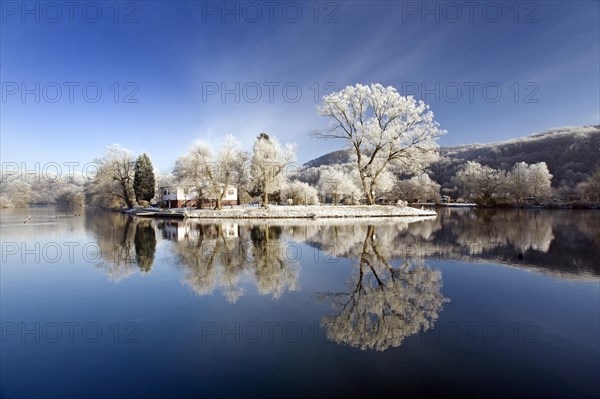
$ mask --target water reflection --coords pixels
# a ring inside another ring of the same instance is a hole
[[[448,299],[443,296],[442,273],[426,264],[431,259],[502,263],[552,274],[560,278],[598,278],[600,271],[600,212],[516,210],[472,210],[447,209],[439,211],[438,217],[429,219],[329,220],[227,221],[167,220],[136,218],[109,212],[87,211],[82,221],[79,217],[63,218],[45,214],[35,215],[49,230],[26,223],[12,224],[13,219],[3,219],[2,232],[10,232],[13,240],[35,238],[37,234],[64,236],[66,225],[69,231],[91,233],[101,254],[99,265],[111,280],[119,281],[136,273],[147,274],[157,267],[172,267],[169,262],[156,261],[157,246],[162,242],[162,255],[173,255],[175,267],[181,271],[182,281],[201,297],[220,292],[228,303],[235,304],[250,290],[277,300],[289,292],[300,291],[300,264],[315,266],[314,274],[324,270],[314,260],[316,255],[349,260],[350,268],[335,269],[339,279],[329,286],[310,292],[319,302],[329,304],[332,310],[318,315],[329,340],[365,350],[383,350],[401,345],[407,337],[432,328]],[[294,251],[301,243],[317,250],[298,257]],[[341,283],[349,276],[345,286]]]
[[[308,221],[288,220],[267,224],[254,221],[221,221],[211,224],[206,222],[133,219],[118,213],[86,214],[85,229],[94,233],[102,254],[102,266],[113,280],[117,281],[134,273],[138,267],[142,272],[149,272],[153,268],[157,237],[155,228],[159,229],[158,237],[170,241],[179,264],[185,275],[184,280],[197,294],[206,295],[220,288],[230,302],[235,303],[244,293],[243,280],[253,281],[260,293],[278,299],[287,291],[298,291],[298,265],[286,260],[289,243],[305,243],[332,256],[359,259],[363,249],[366,221]],[[374,239],[383,258],[397,258],[436,259],[504,263],[567,278],[596,278],[600,273],[600,211],[478,210],[441,209],[437,218],[411,223],[405,220],[378,221]]]
[[[406,231],[397,237],[398,242],[402,242],[408,252],[431,258],[477,262],[497,262],[525,268],[533,268],[537,271],[562,277],[575,278],[594,278],[600,274],[600,211],[546,210],[525,209],[517,210],[504,210],[482,209],[473,210],[447,209],[439,212],[437,219],[410,225]],[[422,231],[427,231],[428,235],[423,235]]]
[[[391,261],[391,252],[385,240],[379,240],[374,225],[360,226],[364,233],[364,237],[356,271],[345,292],[329,292],[317,294],[319,299],[329,298],[333,303],[335,315],[321,318],[321,326],[325,327],[330,340],[362,349],[373,349],[381,351],[400,345],[406,337],[429,329],[437,319],[444,303],[448,301],[441,293],[442,281],[441,272],[426,267],[422,259],[404,259],[396,266]],[[392,225],[378,229],[379,236],[391,237],[386,233],[393,230]]]
[[[286,223],[282,225],[225,223],[209,224],[191,221],[160,222],[157,227],[163,231],[163,236],[173,241],[173,250],[184,273],[183,281],[199,295],[211,294],[219,288],[229,303],[236,303],[245,292],[240,283],[244,276],[250,276],[260,294],[279,299],[285,292],[299,290],[299,266],[290,255],[288,244],[295,241],[305,241],[331,256],[357,259],[357,269],[345,292],[321,292],[315,296],[320,300],[330,300],[334,309],[334,315],[321,318],[329,340],[365,349],[383,350],[400,345],[406,337],[432,326],[447,299],[441,293],[442,282],[441,273],[426,266],[423,259],[405,257],[396,244],[398,235],[409,225],[390,222],[378,225],[349,223]]]
[[[183,281],[187,284],[199,295],[212,294],[215,289],[220,289],[228,302],[235,303],[246,291],[241,285],[246,276],[251,276],[256,285],[258,292],[263,295],[271,295],[273,299],[279,299],[285,292],[299,289],[298,277],[299,271],[298,265],[285,259],[285,245],[282,239],[280,227],[267,225],[243,226],[231,222],[211,224],[179,221],[175,222],[162,222],[157,225],[163,232],[163,236],[174,241],[173,250],[184,273]]]
[[[552,222],[552,218],[546,217],[541,217],[540,213],[522,210],[518,210],[511,212],[496,212],[483,210],[467,213],[462,218],[456,218],[460,214],[456,212],[446,213],[443,217],[445,226],[454,226],[455,223],[459,223],[460,227],[456,228],[457,233],[456,243],[468,248],[470,255],[480,254],[499,247],[511,247],[520,252],[531,250],[547,253],[554,238]]]
[[[244,289],[239,284],[246,265],[245,260],[247,249],[247,239],[239,234],[233,225],[228,229],[221,225],[185,224],[178,221],[177,228],[183,227],[183,239],[179,240],[180,235],[176,235],[178,239],[173,247],[173,251],[177,257],[179,265],[184,271],[183,281],[187,284],[199,295],[212,294],[215,287],[220,287],[228,302],[235,303],[244,293]],[[159,227],[164,226],[168,228],[169,223],[167,223]]]
[[[155,230],[150,221],[144,221],[136,224],[135,236],[134,241],[135,246],[136,260],[140,270],[147,273],[151,271],[154,260],[156,245],[156,239]]]
[[[93,233],[100,255],[99,267],[105,270],[110,279],[117,282],[134,274],[137,269],[145,273],[151,272],[154,261],[156,242],[155,228],[150,220],[134,218],[113,212],[88,212],[85,219],[85,228]]]
[[[296,264],[287,259],[287,250],[281,237],[281,228],[268,225],[258,225],[251,228],[252,253],[251,262],[257,287],[260,293],[264,295],[271,295],[275,299],[280,298],[285,291],[295,291],[299,289],[298,277],[299,269]]]

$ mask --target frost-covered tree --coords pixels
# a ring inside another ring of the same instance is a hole
[[[137,202],[140,204],[144,201],[151,201],[155,194],[155,178],[152,163],[149,157],[145,152],[144,154],[139,155],[135,162],[133,186]]]
[[[507,189],[507,180],[505,172],[488,167],[472,161],[468,161],[459,172],[455,175],[455,180],[458,186],[462,188],[464,194],[473,198],[479,203],[483,205],[493,205],[497,204],[498,200],[503,197]]]
[[[21,171],[0,171],[0,207],[4,208],[13,207],[26,207],[30,205],[47,205],[54,204],[59,205],[76,206],[83,205],[84,197],[83,192],[83,188],[85,180],[81,174],[72,173],[65,175],[58,174],[50,172],[35,173],[29,173]]]
[[[239,168],[235,166],[240,162],[240,153],[239,144],[232,135],[226,135],[222,144],[216,154],[214,154],[209,144],[202,141],[197,141],[193,144],[188,153],[178,159],[175,164],[174,173],[178,180],[185,182],[195,188],[200,200],[208,196],[216,200],[215,209],[221,209],[223,199],[226,193],[226,188],[235,183],[235,175]]]
[[[173,174],[169,172],[162,172],[161,170],[155,169],[154,171],[156,183],[159,188],[162,187],[168,186],[173,184],[175,180],[175,178]]]
[[[545,162],[541,162],[530,165],[524,162],[520,162],[515,164],[511,170],[507,175],[508,185],[512,194],[516,200],[518,204],[522,204],[526,196],[541,197],[547,196],[551,190],[551,181],[552,177]]]
[[[86,197],[89,203],[102,206],[112,206],[116,203],[123,203],[129,208],[133,207],[135,200],[135,194],[133,189],[134,171],[134,161],[131,152],[117,144],[110,147],[106,150],[102,158],[95,160],[98,167],[94,176],[86,185]]]
[[[350,198],[352,201],[360,195],[360,190],[356,185],[354,176],[342,165],[324,165],[318,168],[320,176],[317,185],[319,188],[320,192],[331,197],[334,204],[337,204],[339,199]]]
[[[313,187],[306,183],[298,181],[292,181],[284,184],[281,190],[281,196],[286,199],[291,201],[293,205],[303,204],[304,205],[313,205],[318,203],[317,190]]]
[[[373,198],[374,202],[378,196],[390,193],[393,188],[397,182],[397,179],[393,172],[389,170],[383,170],[379,175],[377,179],[371,186],[371,191]],[[357,175],[358,173],[354,170],[353,174]],[[360,177],[357,177],[358,182]]]
[[[80,206],[84,205],[84,195],[82,187],[74,186],[68,186],[61,189],[58,193],[56,197],[56,204],[60,205],[73,206]]]
[[[216,199],[216,209],[221,209],[223,199],[225,196],[227,187],[233,185],[235,178],[235,174],[240,169],[235,166],[240,162],[240,148],[239,144],[232,135],[227,135],[219,149],[214,165],[208,169],[208,176],[211,186],[213,194]]]
[[[283,149],[275,137],[271,137],[265,133],[261,133],[257,138],[254,144],[251,162],[251,177],[255,187],[259,190],[262,196],[262,207],[268,208],[268,196],[281,188],[286,179],[285,170],[288,165],[295,160],[295,147],[288,143]]]
[[[32,193],[32,189],[31,185],[27,182],[18,180],[15,180],[8,184],[4,187],[2,191],[3,201],[3,207],[7,207],[11,206],[17,208],[22,208],[27,207],[31,199]]]
[[[541,197],[545,197],[549,195],[551,191],[551,181],[553,176],[549,171],[547,166],[545,162],[540,162],[529,166],[528,186],[529,190],[528,191],[529,194],[537,198]]]
[[[197,195],[197,206],[200,207],[200,203],[207,195],[210,187],[210,183],[206,171],[207,166],[212,164],[213,160],[213,156],[211,148],[206,142],[200,141],[195,141],[192,145],[188,152],[177,159],[173,170],[173,174],[176,180],[185,187],[192,187]]]
[[[595,201],[600,202],[600,165],[596,166],[591,175],[591,176],[577,186],[577,191],[583,196]]]
[[[444,132],[434,120],[433,113],[423,101],[417,101],[411,96],[401,96],[392,86],[384,87],[380,84],[372,84],[368,86],[357,84],[325,96],[318,108],[319,113],[332,119],[331,129],[326,132],[316,132],[315,137],[327,139],[341,139],[347,142],[351,148],[360,183],[368,204],[375,204],[374,190],[378,187],[383,188],[379,182],[391,168],[398,168],[404,171],[419,172],[436,157],[438,145],[436,141]]]
[[[529,181],[530,168],[528,164],[524,162],[520,162],[515,164],[507,176],[509,186],[512,194],[515,198],[518,204],[522,203],[527,194]]]
[[[248,202],[251,198],[249,194],[248,194],[251,190],[250,161],[251,157],[249,153],[245,151],[241,151],[238,153],[237,160],[233,167],[234,173],[233,182],[232,184],[237,188],[238,198],[237,203],[239,204]]]
[[[409,201],[415,200],[419,202],[427,201],[431,200],[438,201],[440,194],[440,185],[434,181],[425,173],[415,176],[414,176],[407,180],[400,181],[397,188],[400,193],[401,197]]]

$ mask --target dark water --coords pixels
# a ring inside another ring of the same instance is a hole
[[[207,223],[136,219],[113,213],[76,209],[35,208],[24,210],[2,210],[0,231],[2,243],[1,290],[1,394],[2,398],[41,397],[432,397],[600,397],[600,212],[533,210],[439,210],[437,219],[422,221],[280,221],[269,224],[236,222]]]

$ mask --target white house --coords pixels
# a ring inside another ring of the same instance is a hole
[[[166,204],[166,208],[172,208],[195,207],[197,202],[197,194],[195,189],[191,187],[178,186],[172,185],[174,186],[165,186],[160,188],[162,202],[163,200]]]
[[[194,187],[175,185],[171,186],[165,186],[160,188],[161,198],[166,204],[166,205],[169,208],[197,207],[198,199],[197,191]],[[229,186],[226,190],[222,205],[226,206],[237,204],[237,187]],[[216,199],[213,195],[212,198],[203,198],[200,205],[210,207],[214,205]]]

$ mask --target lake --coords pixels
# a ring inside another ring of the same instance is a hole
[[[41,207],[1,211],[0,233],[2,242],[1,289],[1,396],[5,398],[128,397],[421,397],[425,396],[561,398],[600,397],[600,211],[438,209],[438,217],[427,220],[280,220],[269,222],[223,220],[214,222],[143,219],[95,209]]]

